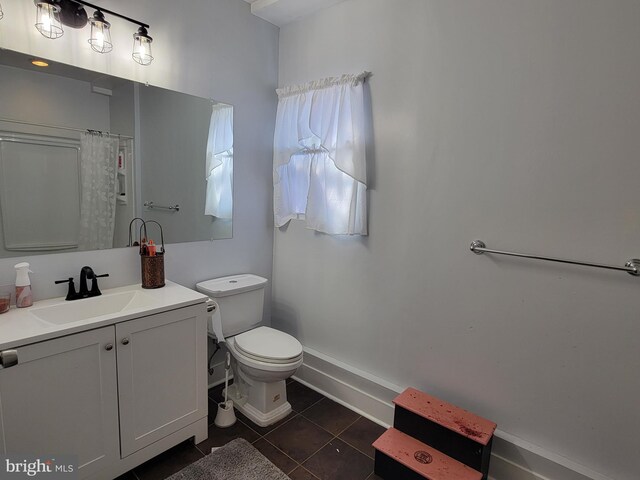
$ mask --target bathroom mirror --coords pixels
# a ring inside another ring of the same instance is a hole
[[[224,103],[138,83],[52,62],[46,67],[34,66],[32,57],[0,49],[0,257],[125,247],[130,244],[129,225],[134,217],[158,221],[163,227],[165,244],[231,238],[232,234],[233,186],[233,106]],[[159,242],[159,231],[149,231],[149,237]],[[133,241],[138,239],[138,228],[133,228]]]

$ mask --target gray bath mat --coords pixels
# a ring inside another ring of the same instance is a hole
[[[166,479],[167,480],[291,480],[285,474],[274,465],[246,440],[242,439],[236,439],[218,449]]]

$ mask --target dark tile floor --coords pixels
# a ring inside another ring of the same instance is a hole
[[[254,425],[242,415],[238,414],[238,420],[234,426],[224,429],[217,428],[213,423],[218,403],[221,399],[222,385],[209,390],[209,438],[196,446],[189,440],[160,455],[122,476],[119,480],[161,480],[208,454],[212,447],[221,446],[236,438],[243,438],[252,443],[259,451],[293,480],[371,480],[379,478],[373,474],[373,459],[374,451],[370,444],[383,433],[384,428],[327,398],[300,383],[290,379],[288,383],[288,398],[294,410],[289,416],[276,424],[265,428]]]

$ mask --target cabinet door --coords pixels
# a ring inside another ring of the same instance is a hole
[[[116,364],[115,330],[112,326],[17,348],[18,365],[0,370],[0,449],[3,453],[27,453],[36,455],[77,454],[80,477],[84,478],[106,469],[119,458]]]
[[[121,448],[123,458],[152,443],[206,416],[207,412],[207,391],[206,352],[207,342],[206,307],[202,304],[121,323],[116,325]]]

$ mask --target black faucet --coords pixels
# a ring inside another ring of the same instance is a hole
[[[102,295],[98,287],[97,278],[109,277],[109,274],[96,275],[91,267],[87,266],[83,266],[81,270],[80,275],[80,288],[78,294],[80,298],[84,298],[97,296]],[[88,290],[87,285],[87,280],[92,280],[92,286],[90,291]]]
[[[82,298],[89,297],[89,292],[87,286],[87,279],[92,280],[92,290],[95,283],[95,276],[94,272],[92,268],[88,266],[84,266],[81,270],[80,275],[80,285],[79,296]]]
[[[80,277],[80,289],[76,294],[73,278],[73,276],[66,280],[59,280],[54,282],[57,284],[69,282],[69,289],[65,300],[74,300],[102,295],[98,287],[97,278],[109,277],[109,274],[96,275],[91,267],[87,266],[81,268]],[[87,280],[92,280],[91,290],[88,289],[87,284]]]

